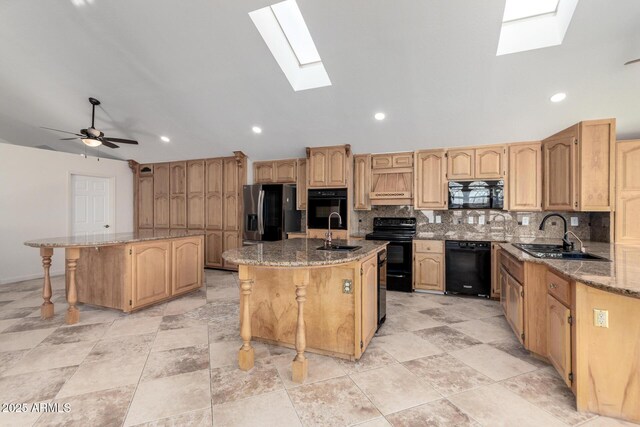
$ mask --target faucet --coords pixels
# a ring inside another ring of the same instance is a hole
[[[329,215],[328,220],[328,230],[325,235],[325,239],[324,244],[325,247],[331,247],[332,245],[331,221],[331,219],[333,215],[337,215],[339,220],[339,226],[342,226],[342,219],[339,213],[335,212],[333,212]]]
[[[563,221],[564,231],[562,239],[563,245],[563,251],[572,251],[574,248],[574,243],[569,241],[567,238],[568,229],[567,231],[567,222],[565,218],[561,215],[556,213],[552,213],[545,216],[541,222],[540,227],[539,225],[539,230],[544,230],[545,224],[549,218],[554,216],[558,217]]]
[[[568,233],[569,234],[573,235],[576,240],[580,243],[580,252],[585,253],[586,251],[586,249],[582,240],[572,231],[567,231],[564,236],[566,238],[568,237]]]

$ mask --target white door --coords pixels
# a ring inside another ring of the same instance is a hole
[[[112,232],[112,217],[110,190],[110,178],[77,175],[71,174],[71,235],[82,235],[99,233]]]

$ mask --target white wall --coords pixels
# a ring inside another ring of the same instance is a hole
[[[133,176],[127,162],[90,157],[85,158],[78,155],[0,143],[0,284],[41,277],[43,273],[41,260],[38,249],[24,246],[23,241],[41,238],[64,236],[70,234],[69,224],[70,212],[70,175],[74,173],[93,176],[112,177],[115,181],[115,221],[112,228],[116,232],[129,232],[133,230]],[[54,249],[51,275],[64,273],[64,249]]]

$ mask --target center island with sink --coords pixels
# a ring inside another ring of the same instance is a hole
[[[238,264],[241,296],[240,317],[240,332],[243,342],[238,355],[239,368],[249,371],[254,365],[254,350],[251,344],[251,339],[296,349],[296,355],[292,363],[292,380],[302,383],[307,378],[308,362],[305,351],[358,361],[378,328],[378,254],[386,250],[387,242],[362,240],[352,241],[334,241],[330,246],[320,239],[294,239],[273,242],[266,242],[224,252],[223,257],[227,262]]]

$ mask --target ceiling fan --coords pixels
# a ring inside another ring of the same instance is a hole
[[[62,138],[59,140],[72,140],[79,139],[86,145],[90,147],[96,147],[103,145],[112,148],[120,148],[114,142],[122,144],[133,144],[138,145],[137,141],[133,140],[118,138],[105,137],[103,132],[96,129],[94,124],[95,116],[95,110],[96,106],[101,104],[100,101],[90,96],[89,101],[92,105],[92,120],[91,127],[85,129],[81,129],[79,133],[70,132],[52,128],[43,127],[41,128],[75,135],[73,138]]]

